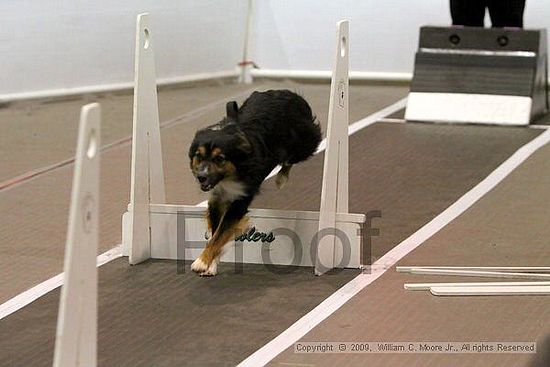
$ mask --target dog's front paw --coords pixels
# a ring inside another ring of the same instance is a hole
[[[215,276],[217,273],[217,261],[215,260],[213,260],[206,270],[200,273],[200,276],[206,277]]]
[[[191,266],[191,269],[196,272],[201,276],[213,276],[217,274],[217,266],[219,259],[215,258],[211,259],[209,263],[205,260],[203,255],[202,255],[194,261]]]
[[[209,267],[209,265],[201,258],[203,257],[199,257],[192,263],[191,268],[192,270],[198,273],[202,273],[206,271]]]

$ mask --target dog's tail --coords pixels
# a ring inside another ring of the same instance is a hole
[[[295,126],[296,131],[300,137],[299,145],[293,151],[292,156],[288,163],[293,164],[306,160],[314,154],[322,140],[322,134],[320,125],[315,116],[311,116],[311,121]]]
[[[312,123],[308,125],[309,131],[312,137],[311,143],[309,144],[311,145],[306,148],[310,151],[310,156],[314,154],[318,148],[322,140],[322,133],[320,124],[317,120],[316,116],[313,116],[311,122]]]

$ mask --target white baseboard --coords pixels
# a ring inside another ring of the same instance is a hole
[[[127,82],[94,85],[77,87],[52,89],[13,93],[0,94],[0,103],[31,99],[53,98],[76,95],[96,93],[113,92],[123,90],[132,89],[134,85],[133,81]],[[329,81],[332,73],[328,70],[295,70],[273,69],[252,69],[252,77],[282,78],[313,79],[325,79]],[[239,76],[239,69],[237,69],[164,78],[159,78],[156,83],[161,86],[183,83],[189,83],[214,79],[237,77]],[[357,71],[350,71],[350,80],[360,80],[410,82],[412,78],[412,73],[377,72]]]
[[[330,80],[332,73],[328,70],[295,70],[273,69],[252,69],[252,77],[284,78],[313,79],[325,79]],[[412,79],[412,73],[379,72],[357,71],[350,71],[349,76],[351,80],[369,80],[392,81],[410,82]]]
[[[110,92],[134,88],[134,83],[133,82],[126,82],[86,86],[78,87],[53,89],[25,92],[4,94],[0,94],[0,103],[9,102],[21,100],[43,98],[51,98],[84,94]],[[236,77],[240,74],[236,68],[232,70],[226,70],[222,71],[196,74],[165,78],[159,78],[156,85],[161,86],[183,83],[188,83],[216,79]]]

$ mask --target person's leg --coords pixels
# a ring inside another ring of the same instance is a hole
[[[514,27],[523,28],[523,16],[525,5],[525,0],[489,0],[488,3],[489,11],[491,19],[492,27]]]
[[[484,22],[486,2],[485,0],[450,0],[450,7],[452,20],[452,24],[455,25],[482,27],[484,26]]]

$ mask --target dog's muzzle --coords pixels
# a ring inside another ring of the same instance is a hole
[[[196,176],[197,179],[200,184],[201,190],[205,192],[209,191],[215,187],[224,177],[223,175],[215,173],[204,174],[199,172]]]
[[[213,188],[213,186],[210,182],[209,177],[206,175],[202,175],[200,174],[196,176],[196,177],[200,184],[201,190],[206,192]]]

